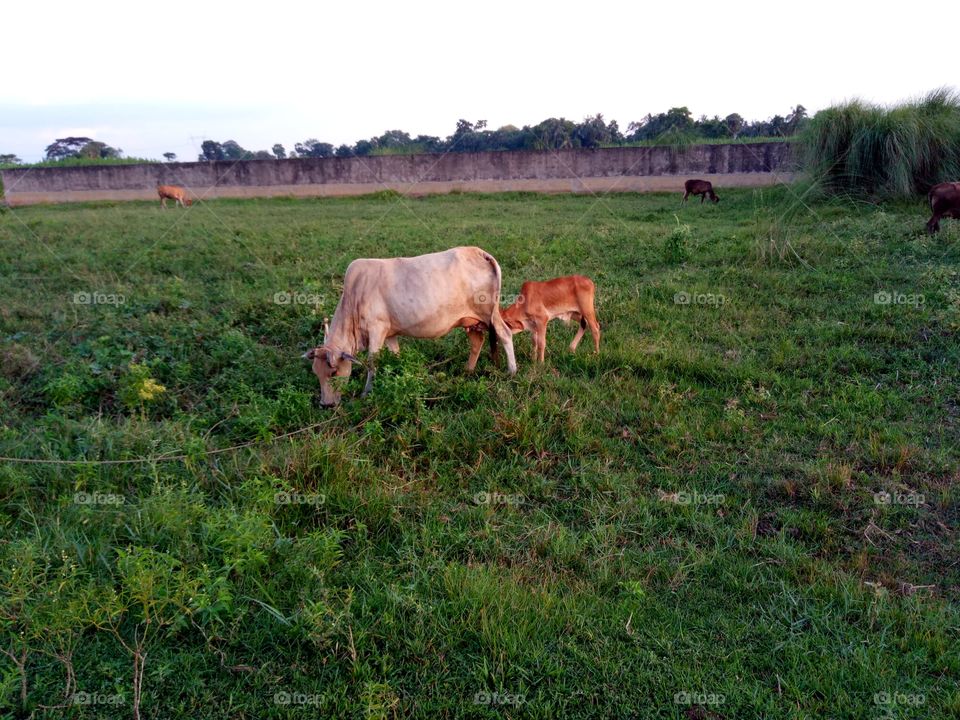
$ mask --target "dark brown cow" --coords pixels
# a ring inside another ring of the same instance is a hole
[[[690,179],[685,182],[685,190],[683,195],[682,202],[686,201],[689,195],[701,196],[701,205],[708,195],[713,203],[719,202],[719,198],[714,191],[711,182],[697,179]]]
[[[933,214],[926,226],[928,233],[932,234],[940,230],[939,220],[944,217],[960,219],[960,182],[947,182],[934,185],[928,193],[928,200]]]

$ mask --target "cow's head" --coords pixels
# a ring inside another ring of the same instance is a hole
[[[189,197],[184,197],[183,201],[186,206],[190,206],[193,204],[193,200]]]
[[[717,204],[720,200],[718,196],[715,193],[711,192],[710,197],[711,201]]]
[[[354,362],[358,362],[356,358],[351,354],[333,347],[325,346],[320,346],[307,351],[303,357],[312,361],[312,370],[319,380],[321,388],[321,406],[326,407],[331,407],[340,403],[341,393],[336,389],[331,381],[332,377],[349,377]]]

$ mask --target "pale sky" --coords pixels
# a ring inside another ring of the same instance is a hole
[[[0,153],[14,152],[27,162],[41,159],[44,147],[59,136],[86,135],[123,149],[126,155],[159,158],[166,150],[195,161],[202,139],[235,140],[251,151],[315,138],[338,145],[396,129],[445,137],[453,132],[457,118],[486,119],[489,126],[534,124],[550,116],[578,121],[599,111],[625,128],[630,121],[683,104],[696,116],[738,112],[751,121],[786,113],[799,102],[812,112],[852,96],[887,104],[945,85],[959,85],[950,25],[956,6],[942,2],[891,4],[834,1],[791,4],[753,1],[661,3],[649,8],[637,2],[402,2],[297,3],[284,0],[256,3],[210,1],[150,3],[129,0],[77,3],[8,2],[3,11],[3,71],[0,77]]]

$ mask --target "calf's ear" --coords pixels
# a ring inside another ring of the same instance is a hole
[[[360,362],[355,356],[351,354],[346,352],[342,352],[340,356],[342,360],[347,360],[353,363],[359,364]]]
[[[301,357],[304,359],[313,360],[316,354],[316,348],[311,348],[306,351]]]

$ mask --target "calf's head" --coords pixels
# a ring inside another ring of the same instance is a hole
[[[525,310],[524,297],[521,295],[512,305],[500,311],[501,317],[509,329],[514,333],[525,331],[524,320],[526,315]]]
[[[307,351],[303,357],[312,361],[312,370],[319,380],[321,388],[321,406],[330,407],[340,404],[341,394],[331,381],[333,377],[349,377],[354,362],[358,362],[356,358],[351,354],[329,346],[320,346]]]

